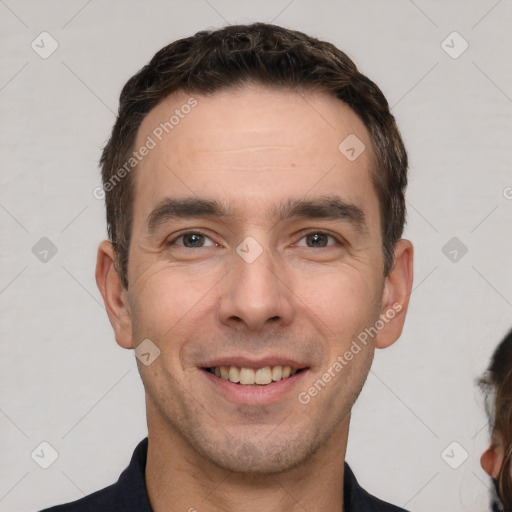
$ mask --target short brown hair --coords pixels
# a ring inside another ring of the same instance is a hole
[[[383,243],[384,275],[388,275],[394,260],[394,247],[402,234],[405,222],[405,188],[407,184],[407,154],[400,134],[383,93],[374,83],[360,72],[350,58],[332,44],[309,36],[303,33],[264,23],[256,23],[249,25],[234,25],[215,30],[198,32],[193,36],[178,40],[158,51],[148,64],[128,80],[121,93],[118,115],[110,139],[104,149],[100,160],[106,205],[107,231],[115,249],[116,267],[124,286],[128,287],[127,273],[133,209],[133,173],[122,173],[126,176],[112,186],[116,173],[131,156],[139,126],[150,110],[171,93],[180,90],[190,93],[210,94],[227,87],[254,83],[280,90],[318,90],[332,94],[351,107],[364,123],[370,134],[375,158],[373,173],[373,180],[379,201]]]

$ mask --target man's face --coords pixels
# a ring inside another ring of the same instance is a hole
[[[377,338],[371,339],[340,371],[332,370],[360,333],[374,325],[389,307],[382,299],[386,297],[378,200],[371,179],[371,144],[367,130],[351,109],[336,99],[323,94],[278,92],[254,86],[238,90],[226,89],[210,96],[192,95],[197,101],[196,107],[182,109],[191,96],[182,92],[173,94],[149,113],[138,131],[136,149],[145,144],[149,136],[157,142],[136,168],[133,227],[129,256],[127,295],[134,347],[149,338],[161,353],[148,367],[138,362],[146,392],[148,423],[183,439],[200,456],[231,471],[276,472],[304,462],[329,440],[347,434],[351,408],[367,376]],[[367,148],[353,161],[338,149],[339,144],[353,133]],[[154,130],[179,109],[180,120],[159,142]],[[320,379],[316,393],[304,395]],[[331,368],[331,379],[321,377]],[[223,214],[214,213],[214,203]]]

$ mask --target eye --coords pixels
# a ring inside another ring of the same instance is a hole
[[[168,246],[176,245],[187,248],[200,248],[205,247],[216,246],[217,244],[204,234],[197,232],[191,232],[183,233],[183,234],[175,238],[167,243]]]
[[[304,236],[301,239],[297,245],[299,246],[313,248],[324,248],[330,246],[335,245],[340,243],[334,236],[322,231],[317,231],[308,233]],[[331,239],[334,243],[329,244],[329,239]],[[300,242],[305,241],[305,244]]]

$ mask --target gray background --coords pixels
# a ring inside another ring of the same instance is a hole
[[[0,0],[0,90],[1,180],[0,319],[1,341],[0,374],[0,512],[29,511],[80,497],[115,481],[127,464],[134,446],[146,433],[143,392],[133,353],[117,346],[93,277],[97,245],[106,235],[103,204],[92,195],[100,181],[97,160],[112,126],[121,85],[166,43],[205,28],[261,20],[295,28],[329,40],[347,52],[384,91],[401,128],[411,159],[407,237],[416,244],[415,286],[403,337],[394,347],[378,352],[364,392],[355,406],[347,457],[361,483],[379,497],[418,512],[486,511],[489,481],[478,462],[489,437],[475,378],[483,371],[495,346],[511,325],[512,281],[510,221],[512,205],[511,145],[512,93],[511,1],[327,1],[289,0],[238,2],[231,0],[151,1],[28,1]],[[58,459],[45,471],[32,459],[49,462],[49,450],[38,447],[45,440],[58,452]],[[45,59],[39,55],[52,49],[52,37],[59,48]],[[46,236],[58,250],[48,252]]]

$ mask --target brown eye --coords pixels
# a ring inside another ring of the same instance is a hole
[[[324,248],[330,246],[335,245],[337,241],[333,236],[327,233],[323,232],[312,232],[305,235],[297,245],[303,247],[305,246],[311,248]],[[332,242],[329,244],[330,238],[333,242],[334,240],[334,245]],[[300,242],[305,241],[305,244]]]
[[[208,237],[200,233],[196,232],[189,232],[181,235],[167,244],[170,245],[176,245],[181,246],[187,248],[199,248],[217,245]]]

